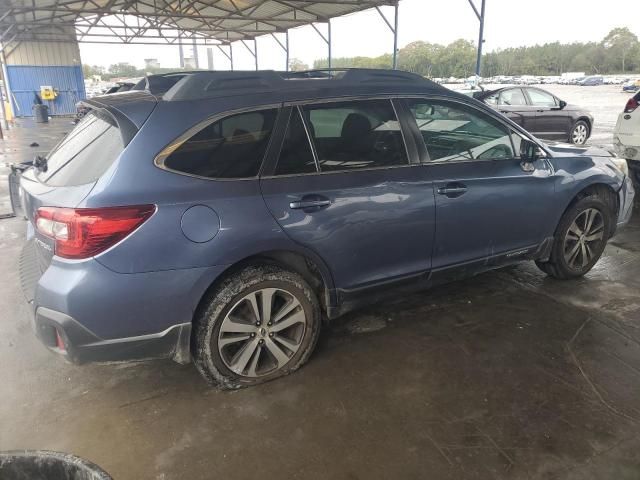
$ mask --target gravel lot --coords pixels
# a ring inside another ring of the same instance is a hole
[[[595,127],[588,143],[592,144],[612,148],[612,136],[618,115],[622,110],[626,102],[631,95],[622,91],[622,87],[618,85],[607,85],[587,87],[568,85],[548,84],[550,85],[534,85],[554,94],[568,103],[581,106],[589,110],[595,118]],[[509,85],[485,85],[486,89],[502,88]],[[455,90],[462,88],[462,85],[448,85]]]

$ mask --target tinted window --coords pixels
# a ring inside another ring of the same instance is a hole
[[[344,102],[307,106],[303,108],[315,145],[321,171],[330,171],[369,168],[409,164],[399,124],[390,100],[371,100],[367,101]]]
[[[278,161],[275,174],[282,175],[312,173],[317,171],[315,162],[307,134],[304,127],[300,113],[296,107],[292,111],[289,123]]]
[[[531,101],[532,105],[537,106],[547,106],[552,107],[556,105],[555,98],[550,94],[546,92],[540,90],[534,89],[528,89],[527,91]]]
[[[491,105],[497,105],[498,103],[498,96],[500,96],[496,93],[497,94],[494,94],[487,96],[484,100],[485,103]]]
[[[164,164],[167,168],[186,173],[211,178],[244,178],[253,177],[257,175],[267,147],[277,113],[276,109],[243,113],[224,118],[207,126],[182,144],[164,160]]]
[[[511,89],[500,92],[499,103],[501,105],[515,106],[519,106],[526,105],[526,100],[523,93],[520,89]]]
[[[80,185],[94,182],[99,178],[123,151],[124,146],[120,131],[115,121],[109,114],[99,111],[90,111],[76,126],[47,156],[47,171],[37,173],[40,180],[50,185],[59,186]]]
[[[421,100],[409,100],[408,103],[424,141],[431,160],[446,161],[461,161],[465,160],[510,158],[514,157],[513,149],[508,129],[488,115],[470,107],[446,102]]]

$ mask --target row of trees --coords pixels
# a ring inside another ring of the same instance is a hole
[[[640,72],[640,40],[627,28],[615,28],[600,42],[562,44],[558,42],[528,47],[510,48],[486,53],[483,57],[482,76],[513,75],[559,75],[563,72],[574,71],[582,71],[592,74],[623,73]],[[399,50],[398,64],[400,69],[414,72],[424,76],[445,78],[452,76],[460,78],[471,76],[475,72],[476,46],[470,41],[459,39],[447,45],[416,41]],[[99,66],[83,65],[85,76],[100,75],[105,79],[119,77],[136,77],[151,73],[161,73],[177,69],[157,69],[150,72],[125,62],[112,65],[107,69]],[[367,68],[389,68],[392,64],[392,54],[386,54],[376,57],[332,58],[332,66],[338,68],[354,67]],[[290,70],[302,70],[308,68],[306,64],[295,58],[290,61]],[[328,63],[326,58],[314,62],[314,68],[326,68]]]
[[[132,78],[145,76],[147,74],[165,73],[178,70],[175,68],[140,69],[126,62],[122,62],[110,65],[109,68],[97,65],[82,64],[84,78],[89,78],[95,75],[102,77],[103,79],[122,78]]]
[[[640,72],[640,40],[627,28],[615,28],[600,42],[562,44],[558,42],[528,47],[501,49],[484,54],[481,75],[486,76],[509,75],[559,75],[563,72],[574,71],[584,71],[591,74],[625,73]],[[398,59],[399,68],[430,77],[469,77],[475,72],[476,48],[475,43],[461,39],[447,45],[416,41],[399,50]],[[332,59],[332,66],[339,68],[350,67],[389,68],[392,63],[391,54],[386,54],[378,57],[357,57]],[[314,68],[326,68],[328,63],[325,58],[314,63]]]

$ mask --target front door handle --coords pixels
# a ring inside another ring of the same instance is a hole
[[[461,196],[467,192],[467,188],[464,184],[458,183],[450,183],[438,188],[437,193],[441,195],[444,195],[450,198],[455,198]]]
[[[289,207],[292,209],[312,210],[316,210],[327,207],[332,203],[327,197],[315,196],[306,196],[299,200],[294,201],[290,202]]]

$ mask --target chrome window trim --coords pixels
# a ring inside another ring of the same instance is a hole
[[[310,133],[309,128],[306,121],[301,108],[299,105],[297,105],[292,107],[292,112],[295,111],[299,117],[303,124],[304,129],[308,144],[309,145],[314,159],[314,163],[316,168],[316,172],[309,172],[305,174],[317,174],[321,173],[321,169],[319,164],[319,160],[315,144],[312,139]],[[280,160],[280,156],[281,152],[279,152],[278,159],[278,163]],[[291,122],[291,116],[288,121]],[[287,129],[290,127],[288,123]],[[274,176],[279,176],[274,173]],[[276,170],[277,168],[277,162],[276,164]],[[295,174],[289,174],[292,175],[297,175]],[[285,130],[285,135],[287,133]]]
[[[277,114],[283,105],[281,102],[276,104],[271,104],[224,111],[216,114],[198,123],[191,127],[164,147],[154,158],[153,162],[156,167],[162,170],[181,175],[211,181],[227,181],[254,180],[258,179],[261,168],[260,166],[256,175],[249,177],[231,177],[227,178],[209,177],[192,174],[171,168],[165,165],[166,159],[181,146],[192,137],[208,126],[218,121],[238,114],[256,112],[267,110],[277,110]],[[269,140],[270,145],[273,132],[273,128]],[[264,155],[268,154],[269,144]],[[264,157],[262,158],[261,165],[264,161]]]
[[[397,118],[397,111],[392,100],[402,100],[415,99],[447,101],[467,106],[492,117],[493,119],[522,137],[534,143],[543,150],[547,156],[542,158],[551,172],[556,173],[549,159],[553,156],[546,146],[533,137],[518,125],[506,122],[492,111],[488,111],[469,102],[445,95],[428,93],[422,94],[395,94],[364,95],[311,99],[296,101],[289,101],[248,107],[220,112],[194,125],[165,146],[154,158],[154,165],[161,170],[189,177],[210,181],[226,182],[231,181],[247,181],[261,179],[290,178],[299,176],[325,175],[376,170],[384,170],[409,167],[410,168],[451,163],[472,163],[482,161],[497,161],[492,159],[470,160],[463,160],[452,162],[441,162],[435,161],[410,163],[409,153],[407,150],[407,164],[390,166],[364,168],[353,170],[340,170],[321,172],[317,163],[318,171],[298,174],[260,176],[260,172],[254,177],[214,178],[186,173],[167,167],[164,163],[165,159],[192,136],[216,121],[238,114],[273,109],[279,110],[285,107],[299,108],[304,105],[370,100],[390,100]],[[302,118],[309,141],[311,136],[307,130],[306,121],[303,114]],[[314,143],[310,141],[313,154],[317,160],[317,156]],[[400,127],[406,151],[407,146],[403,131]]]

